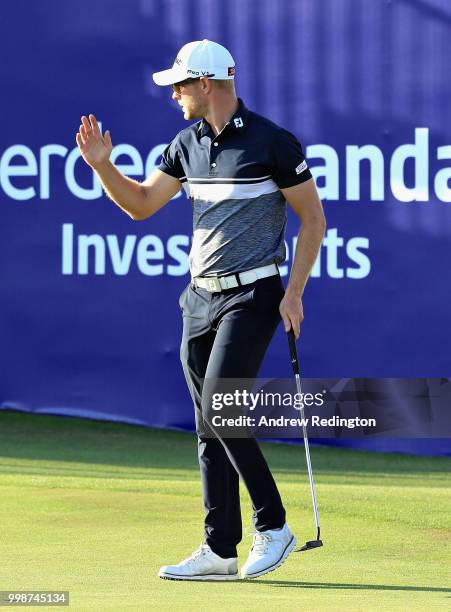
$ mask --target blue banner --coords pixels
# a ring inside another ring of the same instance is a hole
[[[171,65],[178,49],[189,40],[209,38],[229,48],[236,62],[237,93],[249,107],[291,130],[302,143],[324,204],[328,229],[304,297],[305,319],[299,344],[302,376],[313,378],[437,378],[450,376],[451,320],[449,302],[449,263],[451,259],[451,117],[449,72],[451,7],[447,0],[404,0],[363,2],[359,0],[248,1],[170,0],[100,0],[63,3],[56,0],[34,3],[19,0],[4,3],[0,24],[2,128],[0,134],[1,279],[0,290],[0,406],[6,408],[109,419],[159,427],[193,428],[193,410],[179,362],[181,319],[177,299],[189,280],[188,261],[192,224],[190,203],[181,193],[153,218],[136,223],[105,197],[96,178],[80,157],[75,138],[82,114],[94,113],[113,137],[113,160],[124,173],[140,181],[154,169],[166,144],[186,125],[169,89],[154,86],[150,74]],[[290,377],[290,362],[285,334],[279,327],[260,373],[262,377]],[[295,247],[297,219],[290,212],[286,238],[289,257],[281,272],[286,280]],[[411,452],[449,452],[450,444],[417,439],[408,446]],[[390,440],[391,450],[405,450],[400,441]]]

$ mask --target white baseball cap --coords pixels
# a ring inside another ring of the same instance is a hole
[[[191,78],[195,78],[206,76],[212,79],[229,80],[234,79],[235,69],[235,63],[229,51],[220,44],[204,39],[205,40],[191,42],[184,45],[177,54],[173,67],[159,72],[153,73],[153,79],[156,84],[160,86],[167,86]]]

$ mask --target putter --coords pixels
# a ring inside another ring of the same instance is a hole
[[[323,546],[323,542],[320,538],[320,526],[316,498],[311,464],[308,439],[306,426],[303,423],[302,427],[306,458],[310,485],[311,494],[314,512],[317,535],[316,540],[307,541],[305,545],[294,550],[294,552],[299,552]],[[301,394],[300,369],[296,346],[296,339],[292,328],[287,332],[291,361],[296,383],[297,392],[300,396]],[[301,404],[300,410],[302,419],[305,418],[304,408],[302,402]]]

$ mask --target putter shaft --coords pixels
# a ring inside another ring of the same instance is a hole
[[[317,539],[313,541],[308,541],[304,546],[299,549],[301,551],[322,546],[322,542],[320,539],[320,527],[318,511],[313,477],[309,447],[307,429],[304,423],[305,416],[304,407],[301,401],[300,411],[301,415],[303,436],[308,472],[310,487],[312,501],[314,512],[315,521],[317,533]],[[295,336],[293,331],[291,328],[288,333],[287,332],[290,351],[291,361],[296,384],[297,393],[302,397],[299,362],[297,353]]]

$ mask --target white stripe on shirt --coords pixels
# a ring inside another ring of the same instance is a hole
[[[189,183],[189,197],[199,200],[217,202],[228,199],[244,199],[255,198],[259,196],[275,192],[279,190],[277,184],[271,179],[265,181],[253,184],[245,183],[227,183],[195,184]]]

